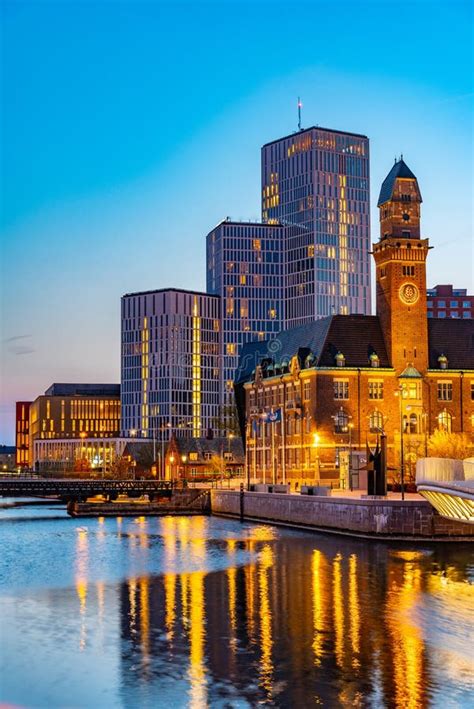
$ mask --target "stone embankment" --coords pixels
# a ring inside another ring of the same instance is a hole
[[[295,527],[342,534],[359,537],[397,540],[474,541],[474,525],[451,521],[440,516],[430,504],[423,500],[355,499],[339,497],[313,497],[304,495],[247,492],[243,493],[243,515],[244,519],[285,525]],[[240,517],[242,501],[240,492],[221,490],[211,490],[211,506],[212,514],[234,517]]]

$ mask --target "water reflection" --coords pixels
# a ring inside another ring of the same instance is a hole
[[[74,647],[100,664],[108,626],[111,622],[111,597],[117,593],[120,621],[114,642],[107,645],[107,654],[117,654],[118,695],[107,706],[137,707],[172,702],[177,706],[200,707],[269,704],[273,706],[364,706],[414,708],[451,701],[466,707],[472,690],[470,616],[473,607],[472,560],[468,547],[405,549],[379,545],[197,517],[141,518],[103,521],[75,529],[73,539],[73,606],[63,605],[75,626]],[[118,585],[93,575],[97,556],[105,564],[112,537],[118,540],[121,555],[132,572]],[[28,621],[28,634],[40,627],[41,611]],[[45,668],[54,687],[54,666]],[[60,696],[48,705],[61,707],[64,698]],[[96,692],[103,691],[98,675]],[[21,697],[5,697],[23,704]],[[75,668],[73,653],[67,663]]]
[[[348,542],[291,535],[278,535],[270,528],[248,528],[240,538],[233,536],[223,540],[218,552],[227,558],[226,571],[167,571],[160,577],[150,579],[150,593],[164,601],[155,605],[156,615],[140,627],[140,634],[148,633],[149,625],[162,630],[165,646],[150,647],[142,637],[141,654],[155,657],[165,649],[180,665],[187,664],[188,706],[208,707],[219,687],[219,697],[227,691],[253,702],[268,702],[280,706],[307,704],[309,694],[313,703],[362,706],[366,697],[378,698],[375,705],[416,708],[426,705],[437,679],[427,662],[429,651],[425,629],[419,621],[418,610],[426,597],[441,585],[444,577],[432,572],[433,556],[430,552],[406,552]],[[215,554],[215,541],[206,538],[208,519],[173,520],[162,520],[166,567],[172,569],[177,555],[188,554],[193,567],[207,568],[209,554]],[[155,660],[154,674],[161,674]],[[141,608],[150,610],[141,598]],[[246,553],[244,563],[239,553]],[[464,590],[472,588],[463,582]]]

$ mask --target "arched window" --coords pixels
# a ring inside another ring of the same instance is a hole
[[[374,411],[369,418],[369,428],[371,432],[378,432],[383,430],[383,414],[379,411]]]
[[[452,416],[446,409],[440,413],[437,418],[438,422],[438,427],[446,432],[451,433],[452,427]]]
[[[335,433],[347,433],[349,429],[348,427],[349,421],[349,417],[347,413],[341,408],[334,417],[334,421],[335,425],[334,427]]]
[[[408,432],[411,434],[417,434],[418,432],[418,418],[416,414],[412,413],[409,418]]]

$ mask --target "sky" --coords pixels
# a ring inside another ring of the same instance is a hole
[[[377,197],[380,184],[399,154],[417,175],[422,194],[422,232],[431,242],[427,284],[450,283],[473,291],[472,198],[473,168],[472,3],[467,1],[399,0],[320,1],[238,0],[167,2],[64,0],[54,2],[3,0],[1,22],[0,344],[1,348],[0,443],[14,443],[14,401],[33,399],[55,381],[119,382],[120,372],[120,296],[127,292],[166,287],[205,289],[205,236],[223,217],[254,219],[260,216],[260,146],[297,129],[297,96],[303,99],[303,127],[316,125],[367,134],[371,142],[372,239],[378,239]]]

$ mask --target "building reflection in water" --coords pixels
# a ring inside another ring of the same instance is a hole
[[[280,706],[304,706],[310,703],[331,706],[359,706],[424,707],[431,701],[437,678],[426,641],[426,629],[421,625],[418,610],[429,594],[443,592],[443,577],[434,567],[434,554],[394,551],[387,545],[371,545],[333,538],[283,533],[280,537],[269,527],[240,527],[241,533],[210,535],[212,525],[207,518],[161,518],[157,527],[163,542],[163,574],[129,580],[122,590],[123,679],[125,688],[137,687],[133,667],[149,668],[140,675],[151,693],[171,682],[187,695],[180,703],[198,709],[218,702],[231,704],[238,697],[247,704],[270,703]],[[81,590],[78,570],[76,589],[85,606],[88,588]],[[84,541],[78,537],[78,557],[84,561]],[[444,608],[449,609],[450,596],[443,594]],[[462,665],[451,652],[453,667]],[[451,581],[462,586],[466,578]]]
[[[85,649],[87,636],[87,621],[86,617],[89,569],[88,570],[89,554],[89,547],[88,530],[85,528],[77,528],[76,533],[75,566],[75,587],[79,602],[80,631],[79,632],[79,648],[81,651]]]

